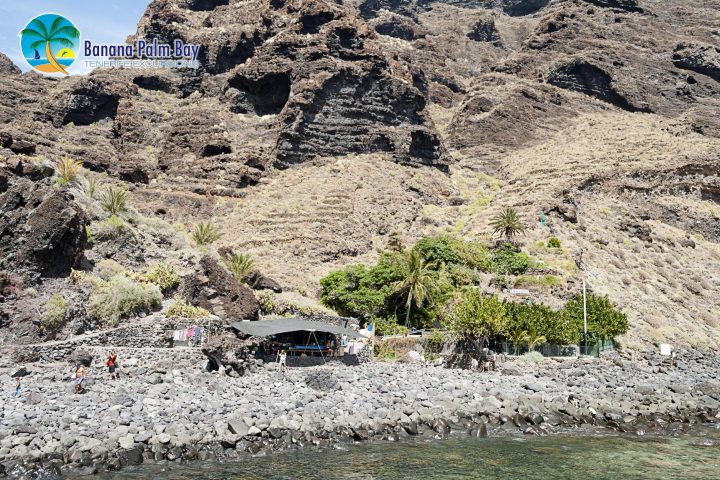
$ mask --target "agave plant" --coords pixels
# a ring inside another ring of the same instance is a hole
[[[126,209],[127,191],[119,188],[115,188],[109,185],[102,196],[101,203],[102,208],[112,215],[116,215],[122,212]]]
[[[54,167],[60,181],[63,185],[70,185],[75,181],[82,166],[82,162],[71,159],[67,157],[55,163]]]
[[[200,222],[195,228],[191,235],[197,245],[208,245],[213,243],[223,236],[222,234],[216,226],[210,221],[205,222]]]
[[[84,177],[84,176],[79,178],[76,188],[74,190],[86,198],[92,200],[96,200],[99,188],[99,183],[94,176],[90,176]]]
[[[224,262],[228,269],[231,271],[238,281],[244,281],[247,276],[253,272],[254,268],[254,263],[250,255],[233,253],[224,258]]]
[[[492,218],[490,225],[493,229],[493,234],[500,234],[506,238],[510,239],[516,235],[523,233],[526,229],[526,225],[518,215],[516,209],[509,207],[504,210],[503,212]]]

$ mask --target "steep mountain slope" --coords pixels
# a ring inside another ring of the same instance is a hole
[[[669,339],[685,343],[720,345],[720,279],[720,30],[720,3],[695,0],[354,0],[345,2],[285,0],[156,0],[149,5],[135,36],[202,44],[199,71],[106,70],[58,81],[20,73],[8,62],[0,62],[0,139],[8,165],[30,155],[79,158],[88,169],[106,172],[132,189],[130,200],[142,213],[189,226],[211,217],[226,233],[219,243],[253,255],[262,268],[287,287],[314,296],[318,278],[341,265],[373,259],[392,231],[400,232],[408,244],[424,234],[447,230],[472,238],[489,237],[488,218],[505,206],[516,206],[533,225],[525,240],[528,249],[564,274],[569,282],[565,290],[535,293],[551,303],[572,291],[584,277],[596,291],[607,293],[630,314],[632,341]],[[543,251],[536,243],[558,235],[565,245],[563,254]],[[550,215],[548,228],[532,222],[539,211]]]

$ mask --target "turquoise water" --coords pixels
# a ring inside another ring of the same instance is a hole
[[[152,465],[139,466],[99,478],[117,480],[136,480],[150,478],[161,478],[173,480],[198,479],[218,480],[223,479],[251,480],[270,479],[422,479],[544,479],[639,479],[700,479],[705,480],[720,479],[720,429],[703,427],[686,436],[675,438],[659,438],[608,436],[577,436],[563,435],[543,437],[473,438],[361,444],[323,450],[307,449],[223,463],[203,463]]]
[[[34,58],[26,58],[27,62],[32,66],[42,65],[43,64],[47,64],[48,62],[46,58],[42,58],[38,60],[32,59]],[[75,59],[57,59],[58,63],[64,66],[69,66],[73,63]]]

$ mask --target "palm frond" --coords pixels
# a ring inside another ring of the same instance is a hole
[[[54,38],[50,39],[51,44],[52,43],[57,43],[65,47],[74,47],[74,43],[72,41],[65,38],[59,37],[61,38]]]
[[[43,39],[43,43],[45,41],[44,38],[43,34],[34,29],[26,28],[21,31],[21,35],[30,35],[38,37]]]
[[[43,38],[48,38],[49,34],[47,29],[44,23],[40,20],[37,18],[30,22],[30,26],[31,25],[38,29],[38,31],[42,33]]]
[[[35,49],[45,44],[46,42],[47,41],[43,39],[32,43],[29,47]]]
[[[53,22],[51,25],[50,30],[50,36],[54,35],[56,29],[59,28],[62,23],[65,19],[62,17],[57,17]]]
[[[68,25],[62,27],[51,35],[54,39],[58,37],[56,36],[63,35],[70,38],[79,38],[80,32],[75,27]]]

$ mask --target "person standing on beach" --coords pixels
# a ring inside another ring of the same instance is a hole
[[[287,362],[286,364],[287,355],[285,351],[281,350],[278,357],[278,361],[279,365],[284,377],[286,376],[287,372]]]
[[[86,379],[87,372],[81,364],[78,364],[76,367],[75,377],[74,381],[75,385],[75,393],[78,394],[82,393],[84,390],[84,383]]]
[[[109,375],[111,380],[115,380],[116,378],[117,355],[115,351],[111,351],[106,361],[106,364],[108,368]]]
[[[16,377],[16,382],[15,397],[19,397],[21,394],[21,377],[17,376],[19,377]]]

